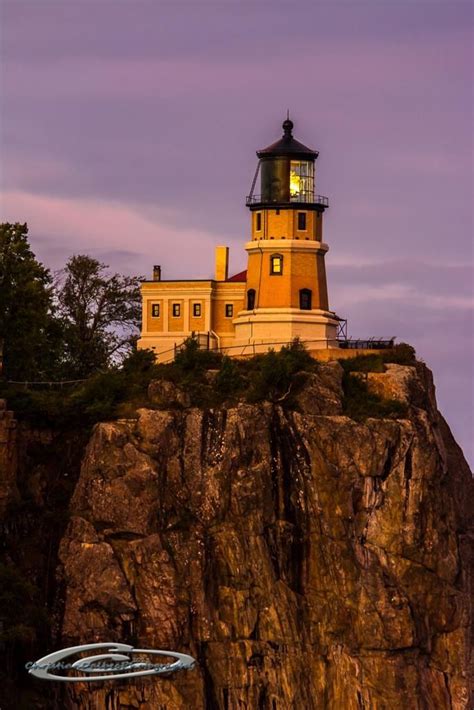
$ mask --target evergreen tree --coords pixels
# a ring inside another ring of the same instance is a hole
[[[2,223],[0,227],[0,346],[3,345],[3,376],[8,379],[17,380],[43,379],[57,367],[60,330],[53,314],[52,278],[49,271],[36,258],[29,245],[27,224],[13,223]]]

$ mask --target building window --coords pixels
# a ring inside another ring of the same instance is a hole
[[[249,289],[247,292],[247,310],[253,310],[255,306],[255,299],[256,293],[254,289]]]
[[[312,310],[312,291],[308,289],[301,289],[299,293],[300,301],[300,310]]]
[[[233,304],[225,304],[225,316],[228,318],[232,318],[233,316]]]
[[[298,212],[298,220],[297,225],[298,223],[297,229],[301,231],[306,230],[306,213],[304,212]]]
[[[281,275],[283,272],[283,255],[275,254],[270,256],[270,275]]]
[[[276,211],[275,209],[276,215],[280,215],[280,209],[276,209]]]
[[[160,317],[160,304],[152,304],[151,310],[151,314],[153,318],[157,318]]]
[[[193,317],[200,317],[201,315],[201,304],[199,303],[194,303],[193,306]]]
[[[181,307],[179,303],[173,303],[172,306],[172,313],[173,317],[180,317],[181,309]]]
[[[256,215],[256,231],[261,231],[261,225],[262,221],[261,218],[262,216],[260,212],[257,212]]]

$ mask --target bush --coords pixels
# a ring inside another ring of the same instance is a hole
[[[386,363],[392,363],[404,365],[415,365],[417,361],[415,349],[410,345],[406,343],[400,343],[385,352],[381,353],[382,360]]]
[[[385,372],[384,362],[381,355],[375,352],[374,354],[360,355],[350,358],[338,360],[346,373],[353,372]]]
[[[234,394],[243,387],[244,382],[239,370],[238,364],[234,360],[227,356],[224,355],[219,372],[217,374],[214,385],[218,394],[225,398]]]
[[[112,371],[91,377],[79,388],[70,394],[70,402],[75,412],[80,413],[84,422],[91,423],[98,421],[102,421],[114,418],[116,406],[128,396],[129,388],[126,378],[125,373],[117,371]]]
[[[200,371],[219,366],[222,360],[222,355],[214,351],[200,348],[198,341],[193,338],[188,338],[180,349],[176,355],[174,363],[177,369],[184,373],[192,371]]]
[[[294,376],[299,372],[315,369],[316,363],[297,338],[290,346],[284,346],[278,353],[271,349],[267,354],[256,356],[250,364],[249,385],[247,400],[253,402],[264,400],[285,402],[287,404],[291,403],[291,396],[297,388]],[[303,381],[299,377],[298,386],[302,387]]]
[[[380,352],[354,356],[353,358],[340,359],[339,361],[345,372],[385,372],[385,363],[391,363],[405,365],[414,365],[417,363],[415,349],[411,346],[405,343],[400,343],[389,349]]]
[[[19,386],[3,385],[0,389],[0,396],[6,398],[9,406],[18,418],[25,419],[35,426],[63,429],[74,426],[87,427],[97,422],[115,418],[121,414],[120,405],[125,402],[129,404],[145,401],[149,382],[156,377],[157,367],[154,362],[154,352],[145,350],[131,353],[124,361],[122,367],[118,367],[93,375],[83,382],[61,388],[43,389],[25,389]]]
[[[132,352],[126,357],[122,364],[123,373],[134,376],[137,375],[145,375],[148,373],[152,374],[156,366],[155,359],[155,353],[150,349],[140,349]]]
[[[344,392],[343,405],[343,412],[351,418],[360,421],[369,417],[384,418],[402,418],[406,416],[408,409],[406,404],[397,400],[391,399],[384,399],[369,390],[366,382],[356,375],[354,375],[349,372],[345,372],[343,376],[343,388]]]
[[[214,407],[245,394],[250,403],[264,400],[281,401],[288,405],[292,395],[302,384],[302,377],[296,383],[294,375],[299,372],[314,369],[317,365],[301,343],[297,340],[281,349],[278,353],[271,351],[265,354],[260,354],[248,359],[238,360],[199,348],[198,343],[190,338],[177,355],[173,363],[157,366],[157,378],[171,381],[189,394],[193,405],[201,407]],[[209,376],[209,370],[217,370],[215,377]]]

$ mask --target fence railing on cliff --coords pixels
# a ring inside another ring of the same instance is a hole
[[[57,387],[61,388],[64,386],[72,385],[87,381],[88,378],[84,378],[80,379],[69,380],[53,381],[22,381],[6,380],[6,383],[10,385],[23,386],[26,390],[30,387],[42,386],[49,387]]]
[[[331,346],[344,349],[378,350],[394,348],[395,336],[387,338],[375,337],[366,339],[348,338],[342,338],[330,339],[324,338],[308,340],[302,340],[301,343],[310,351],[312,345],[316,346],[315,350],[320,347],[321,343],[327,348]],[[232,355],[238,357],[242,357],[255,355],[259,353],[262,346],[268,346],[268,349],[277,347],[290,346],[293,341],[273,341],[225,346],[218,346],[211,348],[209,339],[206,343],[202,338],[198,340],[199,346],[204,349],[213,349],[217,353]],[[160,361],[164,364],[172,363],[177,353],[185,347],[185,341],[182,343],[159,353]],[[168,357],[163,359],[166,354]]]

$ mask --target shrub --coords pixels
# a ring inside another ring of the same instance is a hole
[[[234,360],[227,356],[224,355],[219,372],[217,374],[214,384],[217,393],[225,398],[234,394],[243,387],[244,382],[240,373],[238,364]]]
[[[358,355],[351,358],[341,359],[339,361],[346,373],[351,372],[385,372],[384,362],[380,354],[376,353],[372,354],[362,355]]]
[[[414,365],[417,363],[415,349],[411,346],[405,343],[400,343],[389,349],[380,352],[354,356],[354,357],[339,360],[345,372],[385,372],[385,363],[391,363],[405,365]]]
[[[345,372],[343,376],[343,388],[344,392],[343,405],[343,413],[352,418],[359,421],[370,417],[383,418],[387,417],[392,418],[402,418],[406,416],[408,409],[406,404],[397,400],[391,399],[384,399],[369,390],[366,382],[356,375],[354,375],[349,372]]]
[[[382,360],[386,363],[392,363],[404,365],[415,365],[417,361],[415,349],[410,345],[406,343],[400,343],[385,352],[381,353]]]
[[[116,407],[120,401],[122,401],[128,396],[128,384],[124,372],[112,371],[91,377],[79,388],[70,394],[70,400],[75,412],[80,413],[83,420],[89,423],[93,423],[97,421],[102,421],[114,418]]]
[[[290,346],[285,346],[278,352],[271,350],[266,354],[255,357],[250,365],[250,385],[247,396],[248,402],[255,402],[267,399],[271,401],[285,401],[286,404],[290,404],[291,400],[290,394],[293,394],[296,388],[295,375],[299,372],[315,369],[316,364],[299,340],[295,340]],[[299,377],[299,387],[304,383]]]
[[[304,370],[311,370],[315,368],[315,362],[302,342],[296,337],[289,346],[283,346],[280,351],[280,356],[285,359],[292,374]]]
[[[155,361],[155,355],[152,349],[140,349],[132,352],[123,360],[122,368],[125,374],[131,375],[144,374],[148,373],[152,374],[156,366]]]
[[[63,429],[73,426],[88,427],[96,422],[116,418],[125,412],[119,408],[122,403],[145,402],[149,382],[156,376],[157,368],[154,362],[154,354],[150,351],[136,351],[128,356],[121,367],[112,368],[104,372],[95,374],[83,382],[62,388],[40,389],[25,389],[19,386],[3,385],[0,389],[0,396],[5,397],[18,418],[26,419],[35,426]]]
[[[202,370],[219,366],[223,357],[218,352],[200,348],[198,341],[193,338],[188,338],[178,352],[177,352],[174,363],[177,369],[183,372],[196,371]]]
[[[0,388],[0,397],[6,398],[9,409],[13,410],[17,419],[25,419],[35,426],[42,427],[54,427],[59,423],[63,424],[67,422],[70,416],[70,410],[68,394],[64,391],[58,390],[27,390],[15,385],[5,385]]]

